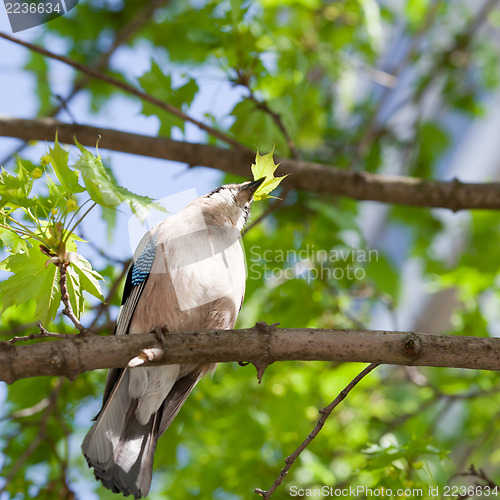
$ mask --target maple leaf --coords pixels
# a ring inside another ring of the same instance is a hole
[[[257,201],[263,200],[269,197],[276,198],[268,194],[276,189],[281,182],[287,175],[279,177],[274,177],[274,173],[279,165],[274,164],[273,156],[274,148],[271,152],[265,155],[260,155],[257,150],[255,164],[252,164],[251,169],[254,179],[255,180],[265,177],[265,181],[261,184],[254,194],[253,199]]]

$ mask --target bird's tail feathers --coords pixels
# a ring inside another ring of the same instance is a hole
[[[98,416],[94,425],[85,438],[82,444],[82,449],[90,467],[94,468],[96,478],[102,481],[103,485],[114,492],[122,492],[125,496],[132,495],[137,499],[147,495],[151,484],[154,453],[159,435],[159,426],[161,421],[162,411],[153,414],[146,424],[139,423],[135,415],[138,400],[130,398],[128,391],[129,379],[129,370],[125,369],[121,375]]]
[[[180,410],[189,395],[200,379],[206,372],[203,369],[198,371],[194,371],[178,379],[173,386],[162,405],[161,409],[162,415],[159,427],[159,435],[161,436],[166,430]]]
[[[201,377],[211,369],[211,365],[204,365],[175,381],[158,410],[145,422],[137,418],[139,399],[130,398],[130,369],[125,369],[118,375],[114,373],[116,382],[109,392],[102,409],[96,418],[96,421],[82,443],[82,449],[90,467],[94,468],[96,478],[102,481],[105,487],[115,492],[122,492],[125,496],[132,495],[137,499],[148,495],[151,483],[154,454],[158,438],[163,434],[180,410],[186,399]]]

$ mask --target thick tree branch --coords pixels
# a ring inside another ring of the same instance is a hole
[[[401,176],[388,176],[345,170],[322,164],[290,159],[282,159],[276,175],[291,174],[283,183],[288,186],[319,193],[344,196],[359,200],[369,200],[397,204],[434,208],[439,207],[457,211],[463,209],[500,209],[500,183],[462,183],[458,180],[448,181],[425,180]],[[109,129],[81,125],[65,124],[53,119],[36,119],[28,120],[0,116],[0,136],[15,137],[30,140],[53,141],[57,130],[61,142],[73,144],[75,136],[84,146],[94,147],[100,136],[99,148],[176,161],[198,166],[204,166],[243,176],[249,176],[251,163],[255,160],[253,153],[225,149],[211,145],[187,143],[166,138],[127,133]]]
[[[147,361],[142,366],[153,364],[197,363],[248,361],[258,365],[287,360],[311,360],[378,363],[387,364],[500,370],[500,339],[462,336],[434,335],[419,333],[359,330],[280,329],[263,328],[259,324],[254,328],[239,330],[223,330],[210,332],[174,333],[166,334],[161,343],[155,333],[103,337],[90,335],[67,340],[46,341],[38,344],[17,346],[7,342],[0,342],[0,380],[10,383],[22,378],[49,375],[62,375],[72,378],[86,371],[105,368],[127,367],[131,359],[141,356],[144,350],[154,353],[154,363]]]

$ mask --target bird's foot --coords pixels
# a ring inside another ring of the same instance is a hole
[[[167,326],[158,326],[153,328],[150,332],[150,333],[154,333],[157,340],[161,345],[164,349],[165,347],[165,334],[166,334],[170,333]]]

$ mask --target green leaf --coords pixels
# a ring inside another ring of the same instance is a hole
[[[420,177],[429,176],[432,172],[432,168],[440,157],[446,150],[449,147],[450,139],[448,134],[441,124],[429,121],[421,124],[418,133],[419,150],[416,160],[416,168],[411,174]]]
[[[60,145],[58,141],[57,132],[56,134],[54,145],[53,149],[49,149],[49,156],[51,164],[58,179],[68,192],[68,194],[83,192],[85,189],[79,185],[79,172],[69,169],[68,162],[69,152],[65,151]]]
[[[0,174],[0,209],[6,205],[10,205],[28,207],[33,205],[33,200],[29,198],[33,184],[33,182],[28,173],[19,160],[18,163],[18,176],[10,175],[2,166]]]
[[[183,85],[173,89],[171,76],[164,74],[156,62],[151,61],[151,70],[138,79],[139,83],[146,92],[184,111],[189,107],[198,91],[198,85],[194,79],[190,79]],[[177,126],[183,133],[185,124],[183,120],[178,117],[167,112],[148,102],[144,102],[143,105],[142,113],[148,116],[155,115],[160,119],[161,124],[159,132],[160,135],[170,136],[172,127]]]
[[[51,107],[51,97],[53,94],[49,82],[49,68],[48,59],[42,55],[34,52],[30,52],[28,63],[23,67],[34,74],[36,81],[35,91],[38,98],[38,116],[47,116]]]
[[[110,170],[105,167],[100,156],[95,156],[75,140],[75,142],[81,152],[81,157],[74,166],[81,171],[87,190],[92,200],[102,206],[109,208],[115,208],[124,201],[131,209],[142,221],[149,212],[149,208],[153,207],[159,210],[163,210],[159,204],[155,203],[148,197],[137,195],[122,187],[116,185]]]
[[[26,247],[24,251],[10,256],[0,263],[0,269],[14,273],[7,280],[0,282],[0,303],[2,307],[2,312],[9,307],[18,305],[33,299],[36,305],[33,317],[45,324],[55,318],[60,302],[59,277],[59,269],[52,263],[47,263],[47,256],[40,251],[38,243],[33,240],[29,240],[29,246],[25,243]],[[79,254],[77,259],[72,259],[67,271],[67,285],[71,304],[76,316],[80,317],[84,310],[84,291],[99,299],[104,300],[98,281],[103,279],[101,275],[93,269],[88,261]],[[67,244],[67,249],[72,252],[76,251],[75,235],[70,235]]]
[[[80,318],[84,310],[84,299],[81,288],[80,283],[80,277],[73,266],[72,264],[68,266],[66,276],[66,283],[68,291],[69,299],[74,313],[77,318]]]
[[[265,199],[269,197],[269,193],[276,189],[280,183],[287,175],[276,178],[274,177],[274,173],[279,164],[275,166],[273,158],[274,149],[266,155],[260,155],[257,151],[255,164],[252,164],[251,169],[255,181],[265,176],[265,180],[256,191],[253,198],[257,201]]]
[[[107,227],[107,236],[108,242],[111,242],[113,235],[113,231],[115,227],[116,223],[116,218],[117,212],[114,210],[107,207],[101,207],[101,216],[102,220],[106,223]]]
[[[388,294],[394,298],[398,296],[400,284],[400,275],[395,268],[394,264],[392,264],[384,254],[377,252],[374,259],[370,259],[367,263],[365,268],[368,279],[376,284],[376,288]]]
[[[410,26],[414,29],[420,24],[429,10],[429,0],[407,0],[405,8],[405,13],[407,17]]]
[[[78,276],[81,290],[89,293],[103,302],[105,300],[100,288],[99,281],[104,279],[97,271],[93,270],[91,264],[82,255],[78,255],[78,259],[71,264],[68,269],[70,269]]]
[[[0,241],[7,247],[11,250],[11,253],[16,253],[27,250],[27,244],[26,239],[22,237],[17,233],[13,231],[6,228],[0,227]]]
[[[281,131],[276,124],[270,114],[258,108],[254,102],[248,99],[244,100],[236,104],[230,114],[235,118],[235,120],[229,131],[240,141],[250,146],[258,145],[263,149],[273,148],[273,144],[283,154],[287,154],[288,150],[288,146]],[[275,112],[281,112],[278,108]]]
[[[56,266],[51,264],[46,267],[47,257],[39,249],[38,244],[32,239],[30,245],[25,252],[11,255],[0,263],[0,269],[14,273],[7,280],[0,282],[0,303],[3,311],[12,306],[16,306],[32,299],[36,304],[33,319],[39,320],[43,323],[47,323],[55,317],[60,301],[60,295],[58,283],[59,272]]]
[[[100,157],[96,157],[89,151],[76,141],[77,146],[81,152],[81,157],[74,166],[81,171],[85,184],[87,190],[92,200],[101,205],[111,208],[116,208],[123,200],[116,191],[116,188]]]

